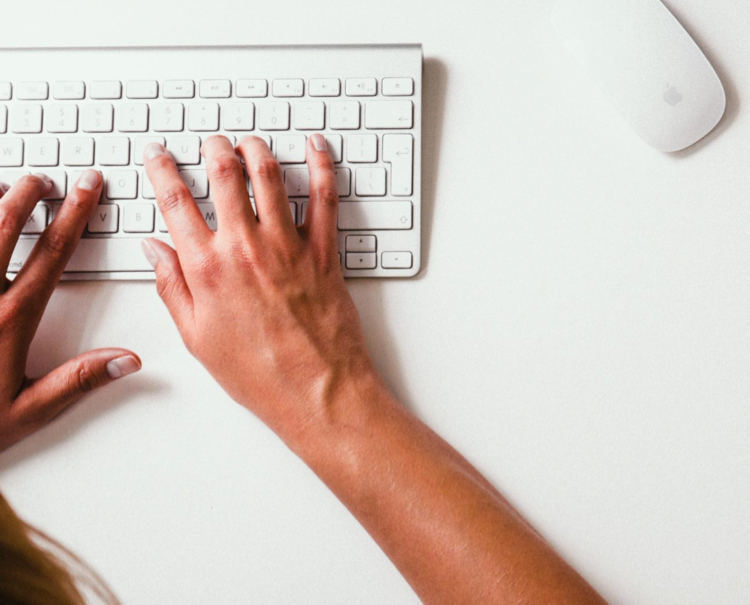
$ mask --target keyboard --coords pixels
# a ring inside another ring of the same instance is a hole
[[[121,47],[102,48],[2,49],[0,55],[0,182],[11,184],[23,175],[42,171],[55,182],[51,192],[31,213],[10,263],[9,278],[19,271],[43,229],[54,219],[67,192],[84,169],[94,168],[102,172],[105,184],[100,202],[62,279],[149,280],[155,277],[140,248],[144,236],[171,240],[142,163],[142,149],[153,140],[162,143],[171,152],[209,227],[216,230],[216,217],[200,145],[205,138],[220,133],[235,143],[247,134],[265,139],[281,166],[293,218],[298,226],[304,221],[310,190],[304,151],[306,137],[315,132],[324,134],[334,161],[339,197],[338,244],[342,270],[346,277],[411,277],[420,270],[421,214],[421,137],[422,45],[343,46]],[[248,179],[249,198],[254,207],[252,187]]]

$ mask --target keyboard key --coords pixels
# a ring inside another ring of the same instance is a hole
[[[305,149],[306,135],[281,135],[277,137],[276,153],[277,159],[279,163],[305,163]]]
[[[144,256],[141,245],[141,238],[112,237],[110,238],[85,238],[78,242],[76,249],[66,266],[66,271],[75,273],[86,272],[111,272],[124,271],[130,274],[137,272],[143,272],[144,276],[153,275],[153,269]],[[36,238],[22,238],[14,250],[10,266],[13,271],[17,271],[21,264],[28,257],[36,243]]]
[[[154,80],[139,80],[137,81],[128,81],[126,87],[126,97],[133,99],[155,99],[158,95],[158,83]]]
[[[334,163],[340,163],[342,160],[342,135],[325,135],[325,139],[327,143],[328,150],[332,157]]]
[[[358,269],[362,270],[367,269],[375,269],[377,264],[377,255],[374,253],[346,253],[346,269]]]
[[[193,98],[195,94],[195,83],[191,80],[171,80],[163,82],[162,93],[164,98],[172,99]]]
[[[337,192],[340,197],[345,197],[351,195],[351,173],[349,168],[343,168],[334,170],[337,187]]]
[[[238,80],[236,83],[235,93],[238,98],[259,98],[266,97],[268,93],[268,84],[266,80],[262,79],[245,79],[243,80]]]
[[[10,116],[11,131],[14,133],[40,133],[42,129],[42,106],[38,104],[22,104],[11,107]]]
[[[409,96],[413,95],[414,89],[414,85],[413,78],[383,78],[381,91],[384,96]]]
[[[198,203],[197,205],[207,225],[211,230],[216,231],[217,229],[217,219],[215,211],[214,203]]]
[[[209,131],[211,132],[219,130],[219,107],[218,103],[209,102],[205,103],[192,103],[189,107],[188,129],[191,131]]]
[[[238,102],[236,103],[228,103],[223,106],[223,129],[229,131],[251,131],[254,127],[254,104],[251,102]]]
[[[81,131],[88,133],[105,133],[112,132],[113,128],[113,106],[110,104],[98,104],[86,104],[81,107]]]
[[[167,149],[173,156],[177,164],[186,165],[199,164],[201,159],[200,152],[201,142],[200,137],[192,135],[176,136],[170,137],[167,141]]]
[[[355,184],[356,195],[361,196],[384,196],[386,192],[386,173],[385,168],[379,167],[371,168],[357,168]]]
[[[284,170],[284,177],[287,195],[291,197],[309,197],[309,172],[307,168],[288,168]]]
[[[231,96],[231,84],[230,80],[204,80],[200,82],[199,96],[203,98],[227,98]]]
[[[21,177],[31,174],[26,170],[11,170],[9,171],[4,171],[0,172],[0,182],[4,183],[10,186],[14,185]]]
[[[146,199],[155,199],[155,193],[153,187],[144,169],[140,176],[142,184],[142,197]]]
[[[390,174],[391,178],[391,196],[411,196],[413,191],[413,137],[409,134],[385,134],[383,138],[383,161],[391,164]]]
[[[413,104],[411,100],[405,101],[370,101],[365,104],[365,127],[368,129],[411,129],[413,126]]]
[[[408,251],[402,251],[398,252],[383,252],[381,256],[381,267],[385,269],[410,269],[413,264],[413,260],[412,253]]]
[[[143,152],[146,146],[154,141],[164,146],[166,143],[165,138],[160,136],[140,136],[135,138],[134,145],[134,163],[137,165],[143,165]]]
[[[17,138],[4,138],[0,140],[0,167],[19,167],[23,165],[23,155],[24,143],[23,139]]]
[[[7,106],[3,105],[0,108],[0,134],[3,134],[7,132]]]
[[[155,209],[153,204],[147,203],[129,203],[123,205],[123,230],[127,233],[151,233],[154,231]]]
[[[339,79],[331,78],[333,79],[311,79],[309,82],[308,94],[312,97],[335,97],[340,96],[341,85]]]
[[[74,104],[51,104],[45,109],[47,131],[51,133],[73,133],[77,131],[78,127],[78,107]]]
[[[136,199],[138,190],[137,185],[138,174],[136,170],[117,170],[108,172],[105,174],[105,190],[107,199]]]
[[[54,86],[53,97],[59,100],[82,100],[85,96],[85,84],[81,81],[66,81],[64,82],[56,82]]]
[[[207,198],[209,189],[207,175],[205,170],[180,170],[179,175],[188,187],[193,197],[197,199]]]
[[[12,84],[9,82],[0,82],[0,100],[4,101],[12,99]]]
[[[22,234],[41,234],[44,230],[46,228],[48,216],[48,207],[44,204],[41,203],[36,205],[34,209],[22,229]]]
[[[347,161],[353,163],[377,162],[377,135],[371,134],[365,135],[347,135]]]
[[[67,166],[92,166],[94,163],[94,139],[89,137],[70,137],[63,139],[63,151],[62,156],[63,164]]]
[[[152,129],[157,132],[181,132],[184,127],[184,108],[182,103],[157,103],[152,106],[151,115]]]
[[[412,205],[410,201],[350,201],[348,202],[340,202],[338,208],[338,230],[345,230],[370,231],[375,230],[408,230],[412,228]]]
[[[96,151],[98,163],[104,166],[125,166],[129,164],[130,156],[130,142],[128,137],[105,137],[99,140]]]
[[[124,103],[118,106],[116,114],[117,130],[121,132],[146,132],[148,129],[148,124],[149,106],[145,103]]]
[[[261,130],[289,130],[289,122],[290,106],[288,102],[264,102],[259,105],[259,112],[258,125]]]
[[[122,96],[122,84],[118,81],[93,81],[90,86],[89,95],[91,99],[99,100],[114,99],[120,99]]]
[[[49,137],[35,137],[29,139],[26,146],[27,164],[34,167],[46,167],[57,166],[59,163],[59,143],[58,139]]]
[[[377,245],[376,236],[372,235],[352,235],[346,237],[346,240],[345,244],[347,252],[377,252]]]
[[[331,129],[336,130],[355,130],[360,128],[360,105],[358,101],[335,101],[330,103],[330,115],[329,124]]]
[[[301,102],[295,103],[294,110],[295,120],[295,128],[299,130],[320,130],[324,128],[325,116],[325,103],[317,101],[310,102]]]
[[[350,78],[346,80],[346,96],[375,96],[377,93],[377,80],[374,78]]]
[[[65,198],[67,190],[67,173],[62,170],[45,170],[44,173],[52,180],[53,184],[50,190],[44,199],[47,200],[61,200]],[[54,219],[54,213],[53,211],[50,221]]]
[[[302,97],[304,93],[304,81],[301,79],[278,79],[273,81],[273,97]]]
[[[119,225],[119,207],[115,204],[99,204],[87,225],[88,233],[101,234],[110,234],[117,233]]]
[[[49,93],[49,87],[47,82],[21,82],[16,87],[16,98],[19,100],[44,100],[48,99]]]

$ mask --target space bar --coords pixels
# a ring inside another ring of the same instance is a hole
[[[108,239],[82,239],[79,243],[65,270],[66,273],[94,272],[139,272],[154,271],[142,252],[140,238],[112,238]],[[24,238],[19,240],[11,260],[8,273],[16,273],[25,261],[36,243],[37,238]]]

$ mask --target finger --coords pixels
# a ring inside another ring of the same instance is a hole
[[[311,241],[322,251],[333,254],[337,252],[337,225],[338,197],[334,166],[325,139],[322,135],[316,133],[309,137],[306,147],[306,158],[310,179],[310,199],[303,228],[309,232]]]
[[[150,143],[144,150],[144,165],[155,192],[156,199],[169,231],[170,236],[174,241],[179,254],[187,254],[191,248],[206,246],[212,235],[188,187],[180,177],[177,166],[171,154],[159,143]]]
[[[74,251],[84,229],[99,201],[102,189],[102,176],[97,170],[86,170],[80,177],[68,195],[54,220],[43,232],[10,288],[16,291],[27,300],[37,313],[41,313],[58,282],[66,265]]]
[[[229,232],[247,228],[258,223],[251,206],[242,166],[233,146],[225,136],[211,136],[203,144],[201,148],[201,154],[205,157],[208,176],[218,222],[218,233]]]
[[[0,276],[5,276],[15,247],[24,226],[35,206],[50,189],[53,182],[45,175],[40,175],[25,176],[20,179],[10,188],[4,184],[0,184]]]
[[[238,145],[238,149],[244,161],[253,189],[258,220],[261,226],[273,229],[278,229],[291,233],[295,228],[289,208],[289,203],[282,177],[281,168],[264,140],[254,136],[249,136],[242,139]]]
[[[193,313],[193,300],[192,295],[188,287],[176,251],[167,244],[155,239],[149,238],[143,240],[142,244],[144,253],[148,261],[154,268],[156,275],[156,285],[157,291],[182,335],[192,323]]]
[[[31,382],[19,395],[11,408],[13,417],[17,422],[27,428],[29,433],[34,431],[47,423],[86,393],[142,369],[141,361],[135,353],[125,349],[100,349],[87,352],[65,363],[42,378]]]

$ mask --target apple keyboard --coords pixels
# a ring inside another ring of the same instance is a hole
[[[149,142],[161,142],[171,153],[209,228],[217,228],[211,188],[199,147],[208,136],[223,135],[235,144],[246,135],[263,137],[281,165],[292,217],[299,226],[305,219],[310,184],[304,154],[306,137],[317,131],[325,136],[334,161],[339,198],[338,243],[343,275],[350,277],[409,277],[419,272],[421,231],[421,125],[422,51],[420,45],[264,46],[116,48],[0,49],[0,182],[10,184],[27,173],[44,172],[55,182],[49,197],[38,204],[27,221],[9,267],[10,278],[19,271],[41,233],[54,218],[70,188],[85,169],[99,169],[104,179],[102,198],[62,279],[153,279],[154,275],[139,245],[144,236],[171,241],[142,162],[142,151]],[[248,178],[250,200],[254,207],[253,189]]]

